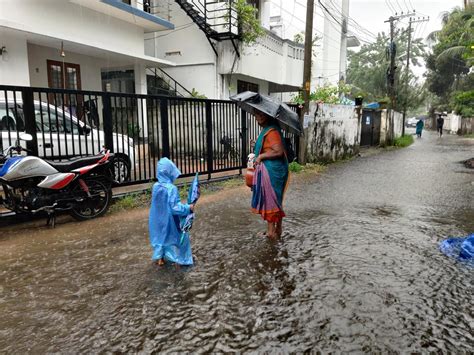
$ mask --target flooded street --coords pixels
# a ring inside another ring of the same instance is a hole
[[[58,225],[54,231],[43,226],[20,225],[0,229],[0,353],[88,352],[228,352],[233,351],[284,352],[323,351],[350,352],[424,352],[433,351],[466,353],[474,351],[473,270],[439,253],[438,243],[447,236],[461,236],[474,232],[474,173],[459,162],[474,156],[474,141],[453,136],[438,138],[433,133],[427,132],[409,148],[365,155],[349,162],[331,165],[322,176],[305,175],[296,177],[287,194],[285,230],[282,240],[274,243],[255,235],[266,227],[259,218],[249,212],[250,191],[243,187],[203,198],[192,235],[196,264],[193,268],[155,267],[150,262],[147,210],[134,210],[83,223],[71,222]]]

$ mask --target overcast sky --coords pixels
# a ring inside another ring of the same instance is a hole
[[[389,33],[389,24],[384,22],[392,15],[399,14],[402,12],[406,13],[410,10],[416,10],[415,17],[429,17],[430,21],[417,23],[413,24],[414,32],[414,36],[425,39],[428,34],[441,28],[441,22],[440,15],[442,12],[449,11],[455,7],[463,7],[463,0],[349,0],[349,16],[353,21],[350,20],[349,31],[352,32],[363,41],[373,41],[373,36],[380,32]],[[272,15],[276,15],[281,14],[285,20],[286,26],[284,37],[292,39],[295,34],[304,30],[305,24],[306,0],[272,0],[273,6],[272,11]],[[316,6],[314,19],[316,33],[322,30],[323,11],[318,2],[318,0],[314,0]],[[408,17],[397,22],[397,28],[403,28],[407,27],[408,21]],[[419,77],[424,72],[424,68],[415,68],[415,72]],[[363,29],[354,25],[354,21],[358,23]],[[335,0],[325,0],[327,1],[335,3]],[[338,37],[332,40],[338,40]]]
[[[350,17],[356,21],[368,30],[376,34],[383,31],[388,34],[389,28],[389,24],[383,22],[396,12],[400,14],[402,10],[405,14],[409,7],[413,6],[416,11],[416,17],[421,16],[430,17],[430,21],[416,24],[414,24],[415,32],[415,36],[424,38],[431,32],[441,28],[440,12],[448,11],[457,6],[463,6],[463,0],[349,0],[350,7],[349,12]],[[405,27],[407,20],[401,22],[399,26]]]

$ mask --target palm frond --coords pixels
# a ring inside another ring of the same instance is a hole
[[[438,55],[437,60],[448,59],[449,59],[461,56],[463,54],[467,51],[467,48],[464,46],[456,46],[454,47],[448,48]]]
[[[436,30],[438,31],[434,31],[428,34],[426,38],[429,42],[436,42],[438,39],[439,33],[440,35],[440,30]]]

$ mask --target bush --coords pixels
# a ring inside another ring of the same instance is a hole
[[[291,172],[298,173],[302,171],[303,170],[303,166],[296,162],[291,162],[289,165],[289,171]]]
[[[399,147],[406,147],[412,144],[413,144],[414,140],[413,135],[406,135],[404,136],[403,136],[396,138],[394,142],[394,146]]]

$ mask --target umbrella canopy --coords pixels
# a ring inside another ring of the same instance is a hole
[[[187,200],[188,204],[192,204],[196,203],[200,196],[200,190],[199,177],[197,172],[190,187],[188,193],[188,198]]]
[[[188,192],[187,204],[195,204],[200,196],[200,190],[199,177],[197,172],[196,175],[192,182]],[[184,218],[182,218],[180,223],[180,227],[182,231],[180,240],[180,244],[182,244],[186,235],[191,229],[194,221],[195,215],[194,213],[190,213],[189,215]]]
[[[258,111],[263,113],[278,120],[283,128],[291,132],[299,135],[303,135],[303,130],[298,117],[297,113],[292,110],[285,104],[273,98],[249,91],[247,91],[230,97],[231,100],[236,102],[242,109],[249,113],[254,114]]]

